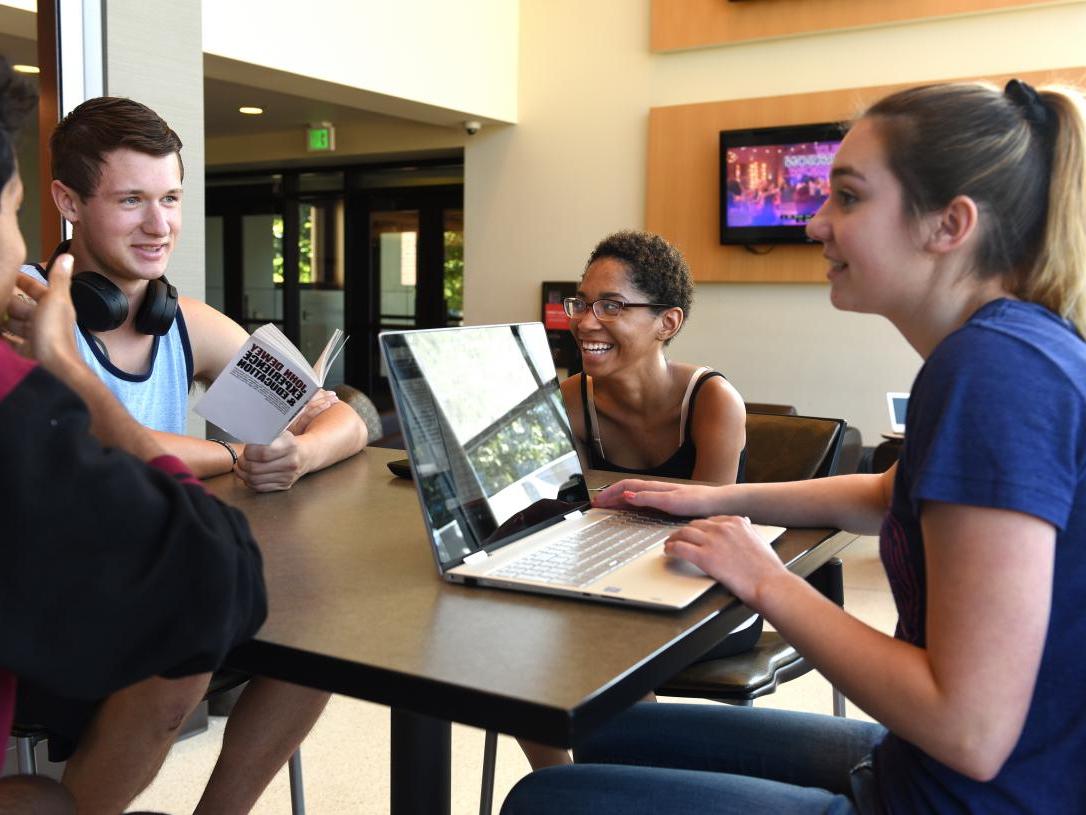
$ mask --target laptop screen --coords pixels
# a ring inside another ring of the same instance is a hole
[[[886,394],[892,432],[900,433],[905,433],[906,419],[909,393],[905,392],[890,392]]]
[[[452,568],[476,550],[496,548],[560,518],[589,500],[542,323],[382,333],[381,342],[394,398],[438,562],[442,569]]]

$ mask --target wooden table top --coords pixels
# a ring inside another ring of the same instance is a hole
[[[402,451],[371,448],[349,460],[302,479],[288,492],[257,495],[229,474],[208,481],[211,492],[245,512],[262,549],[269,597],[269,617],[253,641],[234,651],[228,665],[432,716],[567,746],[687,666],[750,614],[719,586],[681,612],[656,611],[490,588],[457,586],[439,578],[412,482],[392,476],[386,462],[404,455]],[[787,530],[774,547],[799,575],[809,574],[855,538],[826,529]],[[590,472],[589,483],[600,484],[615,476]]]

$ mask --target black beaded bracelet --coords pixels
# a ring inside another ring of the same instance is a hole
[[[221,439],[210,439],[208,440],[221,445],[228,451],[232,459],[232,468],[236,466],[238,462],[238,454],[230,443]]]

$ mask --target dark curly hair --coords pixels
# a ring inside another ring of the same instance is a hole
[[[694,286],[688,265],[680,251],[659,235],[638,230],[624,230],[605,237],[592,251],[585,266],[585,272],[597,260],[608,258],[619,261],[625,266],[631,284],[646,295],[651,302],[663,304],[669,307],[680,307],[688,320],[692,307]],[[655,313],[662,313],[663,308],[656,308]]]
[[[16,158],[15,143],[18,133],[26,118],[35,108],[37,101],[37,93],[32,83],[25,78],[13,72],[5,58],[0,55],[0,187],[6,185],[16,172]]]

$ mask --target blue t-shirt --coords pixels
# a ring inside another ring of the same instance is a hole
[[[1038,305],[1009,300],[990,302],[936,348],[919,373],[911,391],[906,429],[891,505],[880,534],[880,550],[899,613],[896,637],[919,646],[925,646],[926,580],[920,514],[925,500],[1017,511],[1044,519],[1057,529],[1050,619],[1034,694],[1020,739],[997,777],[986,783],[975,782],[940,763],[891,733],[875,751],[875,768],[883,801],[890,813],[1086,813],[1086,580],[1086,345],[1068,324]],[[1004,670],[1019,670],[1012,654]]]

